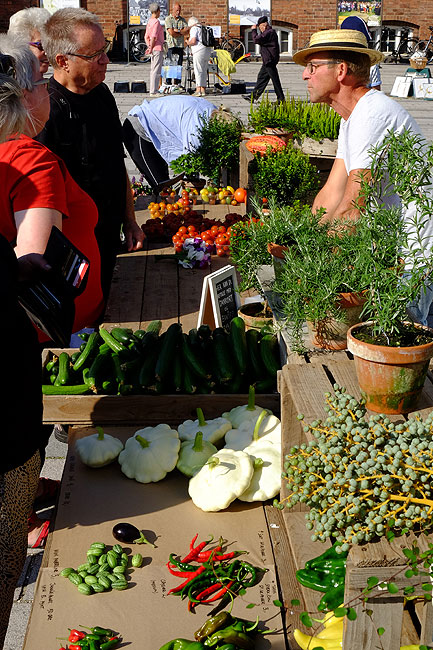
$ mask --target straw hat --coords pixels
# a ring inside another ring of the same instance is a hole
[[[378,63],[383,60],[383,54],[376,50],[369,49],[365,35],[356,30],[346,29],[342,30],[339,29],[335,30],[324,30],[312,34],[308,48],[300,50],[293,55],[293,61],[298,64],[305,65],[307,57],[319,51],[331,51],[352,52],[361,54],[365,54],[369,57],[371,65]]]

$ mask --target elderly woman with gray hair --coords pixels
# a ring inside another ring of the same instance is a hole
[[[154,2],[149,5],[149,9],[151,13],[151,17],[147,24],[145,36],[145,41],[148,47],[146,53],[151,54],[151,62],[149,91],[151,96],[158,96],[158,90],[160,81],[163,58],[164,30],[162,25],[159,20],[160,12],[160,8],[158,4]]]
[[[201,25],[196,17],[192,16],[188,21],[188,26],[190,29],[189,37],[187,43],[191,48],[196,86],[195,96],[204,96],[207,83],[207,70],[208,62],[213,48],[204,45],[202,41],[202,34]]]
[[[10,17],[8,34],[15,36],[28,43],[31,50],[38,60],[41,74],[45,74],[48,70],[49,64],[41,39],[41,34],[44,26],[51,14],[47,9],[36,7],[31,7],[17,12]]]

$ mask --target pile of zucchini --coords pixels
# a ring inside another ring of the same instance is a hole
[[[146,330],[133,331],[126,328],[115,327],[110,332],[103,328],[88,335],[81,335],[84,341],[80,349],[70,355],[65,351],[49,359],[44,368],[42,392],[47,395],[116,394],[120,395],[137,394],[163,394],[182,393],[186,394],[231,393],[247,393],[249,385],[254,384],[257,393],[265,393],[275,391],[277,372],[280,367],[278,342],[276,336],[266,330],[245,330],[245,323],[239,316],[231,320],[229,333],[222,328],[211,329],[206,325],[190,330],[188,334],[184,333],[180,324],[174,322],[165,332],[161,334],[161,321],[152,321]]]

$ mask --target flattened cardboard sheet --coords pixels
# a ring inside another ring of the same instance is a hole
[[[266,570],[259,584],[247,590],[246,595],[235,599],[233,614],[253,621],[257,617],[270,629],[276,628],[280,632],[256,641],[256,650],[282,650],[286,647],[281,628],[282,623],[279,609],[272,603],[278,596],[272,549],[262,505],[237,502],[224,512],[206,513],[195,507],[188,495],[188,480],[175,470],[162,481],[154,484],[141,484],[124,476],[117,462],[99,469],[90,469],[80,462],[71,444],[64,470],[56,522],[38,579],[24,650],[41,650],[41,640],[45,648],[59,648],[58,638],[67,636],[69,628],[99,625],[110,628],[121,634],[127,650],[156,650],[175,637],[193,639],[193,633],[204,623],[213,605],[200,605],[194,615],[187,611],[187,601],[167,593],[183,579],[171,576],[166,566],[170,553],[181,556],[187,553],[190,541],[197,532],[199,541],[213,535],[216,540],[221,536],[229,542],[229,549],[248,550],[247,561]],[[139,528],[157,547],[122,544],[133,553],[140,552],[145,559],[142,567],[130,570],[129,589],[85,596],[66,578],[59,576],[64,567],[76,568],[86,561],[86,552],[92,542],[117,543],[112,534],[113,525],[122,521],[130,522]],[[137,427],[105,428],[105,432],[115,435],[124,441],[136,431]],[[74,429],[71,437],[95,433],[96,429]],[[245,609],[251,601],[257,605],[251,609]]]

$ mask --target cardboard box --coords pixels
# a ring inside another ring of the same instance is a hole
[[[224,512],[206,513],[195,507],[187,493],[188,480],[175,470],[159,483],[142,484],[124,477],[117,462],[99,469],[88,468],[78,460],[71,444],[63,477],[54,532],[50,536],[37,582],[33,606],[23,650],[60,647],[57,638],[68,637],[68,628],[99,625],[110,628],[121,634],[125,647],[138,650],[155,650],[174,638],[193,639],[194,631],[200,627],[214,608],[210,605],[200,605],[195,615],[188,612],[186,601],[167,592],[183,580],[170,575],[166,566],[170,553],[181,556],[187,552],[192,538],[197,532],[199,540],[222,537],[227,540],[231,550],[246,550],[246,561],[265,570],[258,584],[234,600],[233,615],[253,620],[257,617],[270,629],[278,629],[279,633],[256,639],[256,650],[284,650],[285,644],[280,611],[272,602],[279,597],[272,550],[263,505],[237,502]],[[140,552],[145,558],[143,566],[130,571],[128,590],[112,591],[85,596],[66,578],[59,576],[64,567],[76,568],[86,561],[86,552],[93,541],[116,544],[112,534],[113,525],[123,520],[138,527],[155,546],[124,545],[134,553]],[[125,441],[134,431],[133,427],[119,427],[105,430]],[[96,430],[73,428],[70,439],[90,434]],[[254,609],[246,609],[247,603],[255,603]]]

